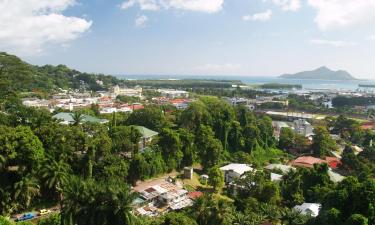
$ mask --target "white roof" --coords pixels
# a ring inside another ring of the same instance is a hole
[[[246,164],[238,164],[232,163],[220,168],[220,170],[225,171],[233,171],[240,175],[244,174],[246,172],[251,171],[254,169],[252,168]]]
[[[271,181],[277,181],[275,182],[281,181],[283,176],[279,174],[273,173],[271,173]]]
[[[302,205],[298,205],[293,208],[298,211],[302,214],[307,215],[312,215],[310,216],[315,217],[319,215],[320,209],[321,208],[321,204],[317,203],[303,203]]]
[[[331,181],[335,183],[341,182],[341,181],[345,179],[345,177],[337,173],[332,171],[332,169],[330,169],[328,170],[328,174],[329,176]]]
[[[291,170],[295,170],[295,168],[291,166],[280,164],[270,164],[266,166],[265,169],[272,170],[276,169],[280,170],[285,174],[289,172]]]

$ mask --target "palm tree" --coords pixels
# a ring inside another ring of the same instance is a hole
[[[251,223],[251,218],[249,216],[239,212],[235,212],[233,216],[233,224],[236,225],[250,225]]]
[[[76,111],[72,114],[72,118],[74,122],[73,123],[74,126],[78,126],[81,123],[84,118],[83,114],[81,113],[83,112],[77,111]]]
[[[299,212],[295,210],[291,209],[285,209],[282,214],[281,220],[283,225],[300,225],[307,224],[305,223],[309,220],[309,216],[303,215]]]
[[[14,190],[15,190],[14,194],[14,198],[25,208],[29,207],[33,198],[39,195],[40,188],[37,179],[34,177],[28,176],[24,176],[20,181],[14,184]]]
[[[52,160],[51,161],[47,161],[44,166],[41,170],[41,176],[44,180],[45,181],[44,185],[49,189],[52,190],[58,194],[59,204],[60,202],[60,208],[62,208],[63,195],[63,191],[62,186],[66,183],[68,182],[68,176],[71,171],[71,170],[68,164],[67,164],[62,160],[58,161]],[[61,224],[64,224],[64,222],[61,215]]]
[[[68,175],[71,171],[70,166],[62,160],[58,161],[53,160],[46,162],[44,166],[41,170],[41,176],[44,180],[46,182],[44,183],[47,188],[57,192],[60,193],[62,192],[62,185],[67,182],[68,178]]]
[[[129,128],[131,129],[130,132],[130,139],[133,146],[133,156],[137,153],[138,153],[139,142],[140,142],[142,135],[136,127],[132,126]]]
[[[130,189],[126,183],[119,181],[95,181],[91,179],[83,180],[77,177],[72,177],[64,187],[64,196],[62,212],[62,216],[65,221],[71,221],[75,224],[102,225],[120,224],[129,225],[134,224],[134,217],[131,212],[132,208],[131,205],[137,194],[131,192]]]

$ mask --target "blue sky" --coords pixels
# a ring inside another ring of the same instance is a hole
[[[375,0],[187,0],[25,0],[0,0],[0,51],[6,51],[19,55],[30,63],[41,64],[64,64],[82,71],[113,74],[210,75],[272,76],[316,68],[324,65],[334,69],[346,69],[358,78],[375,78]]]

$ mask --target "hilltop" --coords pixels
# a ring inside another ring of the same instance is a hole
[[[324,66],[317,69],[310,71],[305,71],[293,74],[284,74],[278,77],[281,77],[279,78],[292,79],[310,79],[331,80],[357,80],[351,74],[346,71],[342,70],[340,70],[334,71]]]
[[[51,65],[39,66],[32,65],[26,62],[22,61],[19,57],[2,52],[0,52],[0,95],[5,96],[13,93],[30,92],[45,94],[53,92],[59,89],[78,89],[83,87],[89,91],[94,91],[105,90],[111,85],[119,83],[119,81],[116,77],[100,74],[93,74],[80,72],[76,70],[71,69],[64,65],[59,65],[55,66]]]

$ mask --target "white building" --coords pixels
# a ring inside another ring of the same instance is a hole
[[[158,89],[157,91],[163,96],[169,98],[187,98],[189,97],[189,93],[186,91],[179,90],[167,89]]]
[[[293,126],[295,133],[302,135],[306,137],[310,136],[314,134],[313,131],[314,128],[313,127],[310,123],[303,119],[299,119],[294,121]]]
[[[142,89],[141,87],[137,87],[130,89],[132,88],[121,88],[117,85],[113,87],[112,86],[111,92],[112,92],[114,96],[124,96],[137,97],[142,98]]]
[[[301,214],[306,215],[311,215],[313,217],[317,217],[319,214],[321,208],[321,204],[317,203],[303,203],[302,205],[298,205],[293,208],[301,213]]]
[[[239,178],[245,173],[254,169],[252,168],[246,164],[238,164],[232,163],[220,168],[220,170],[222,170],[224,174],[225,182],[228,183],[232,182],[233,181],[237,178]]]

